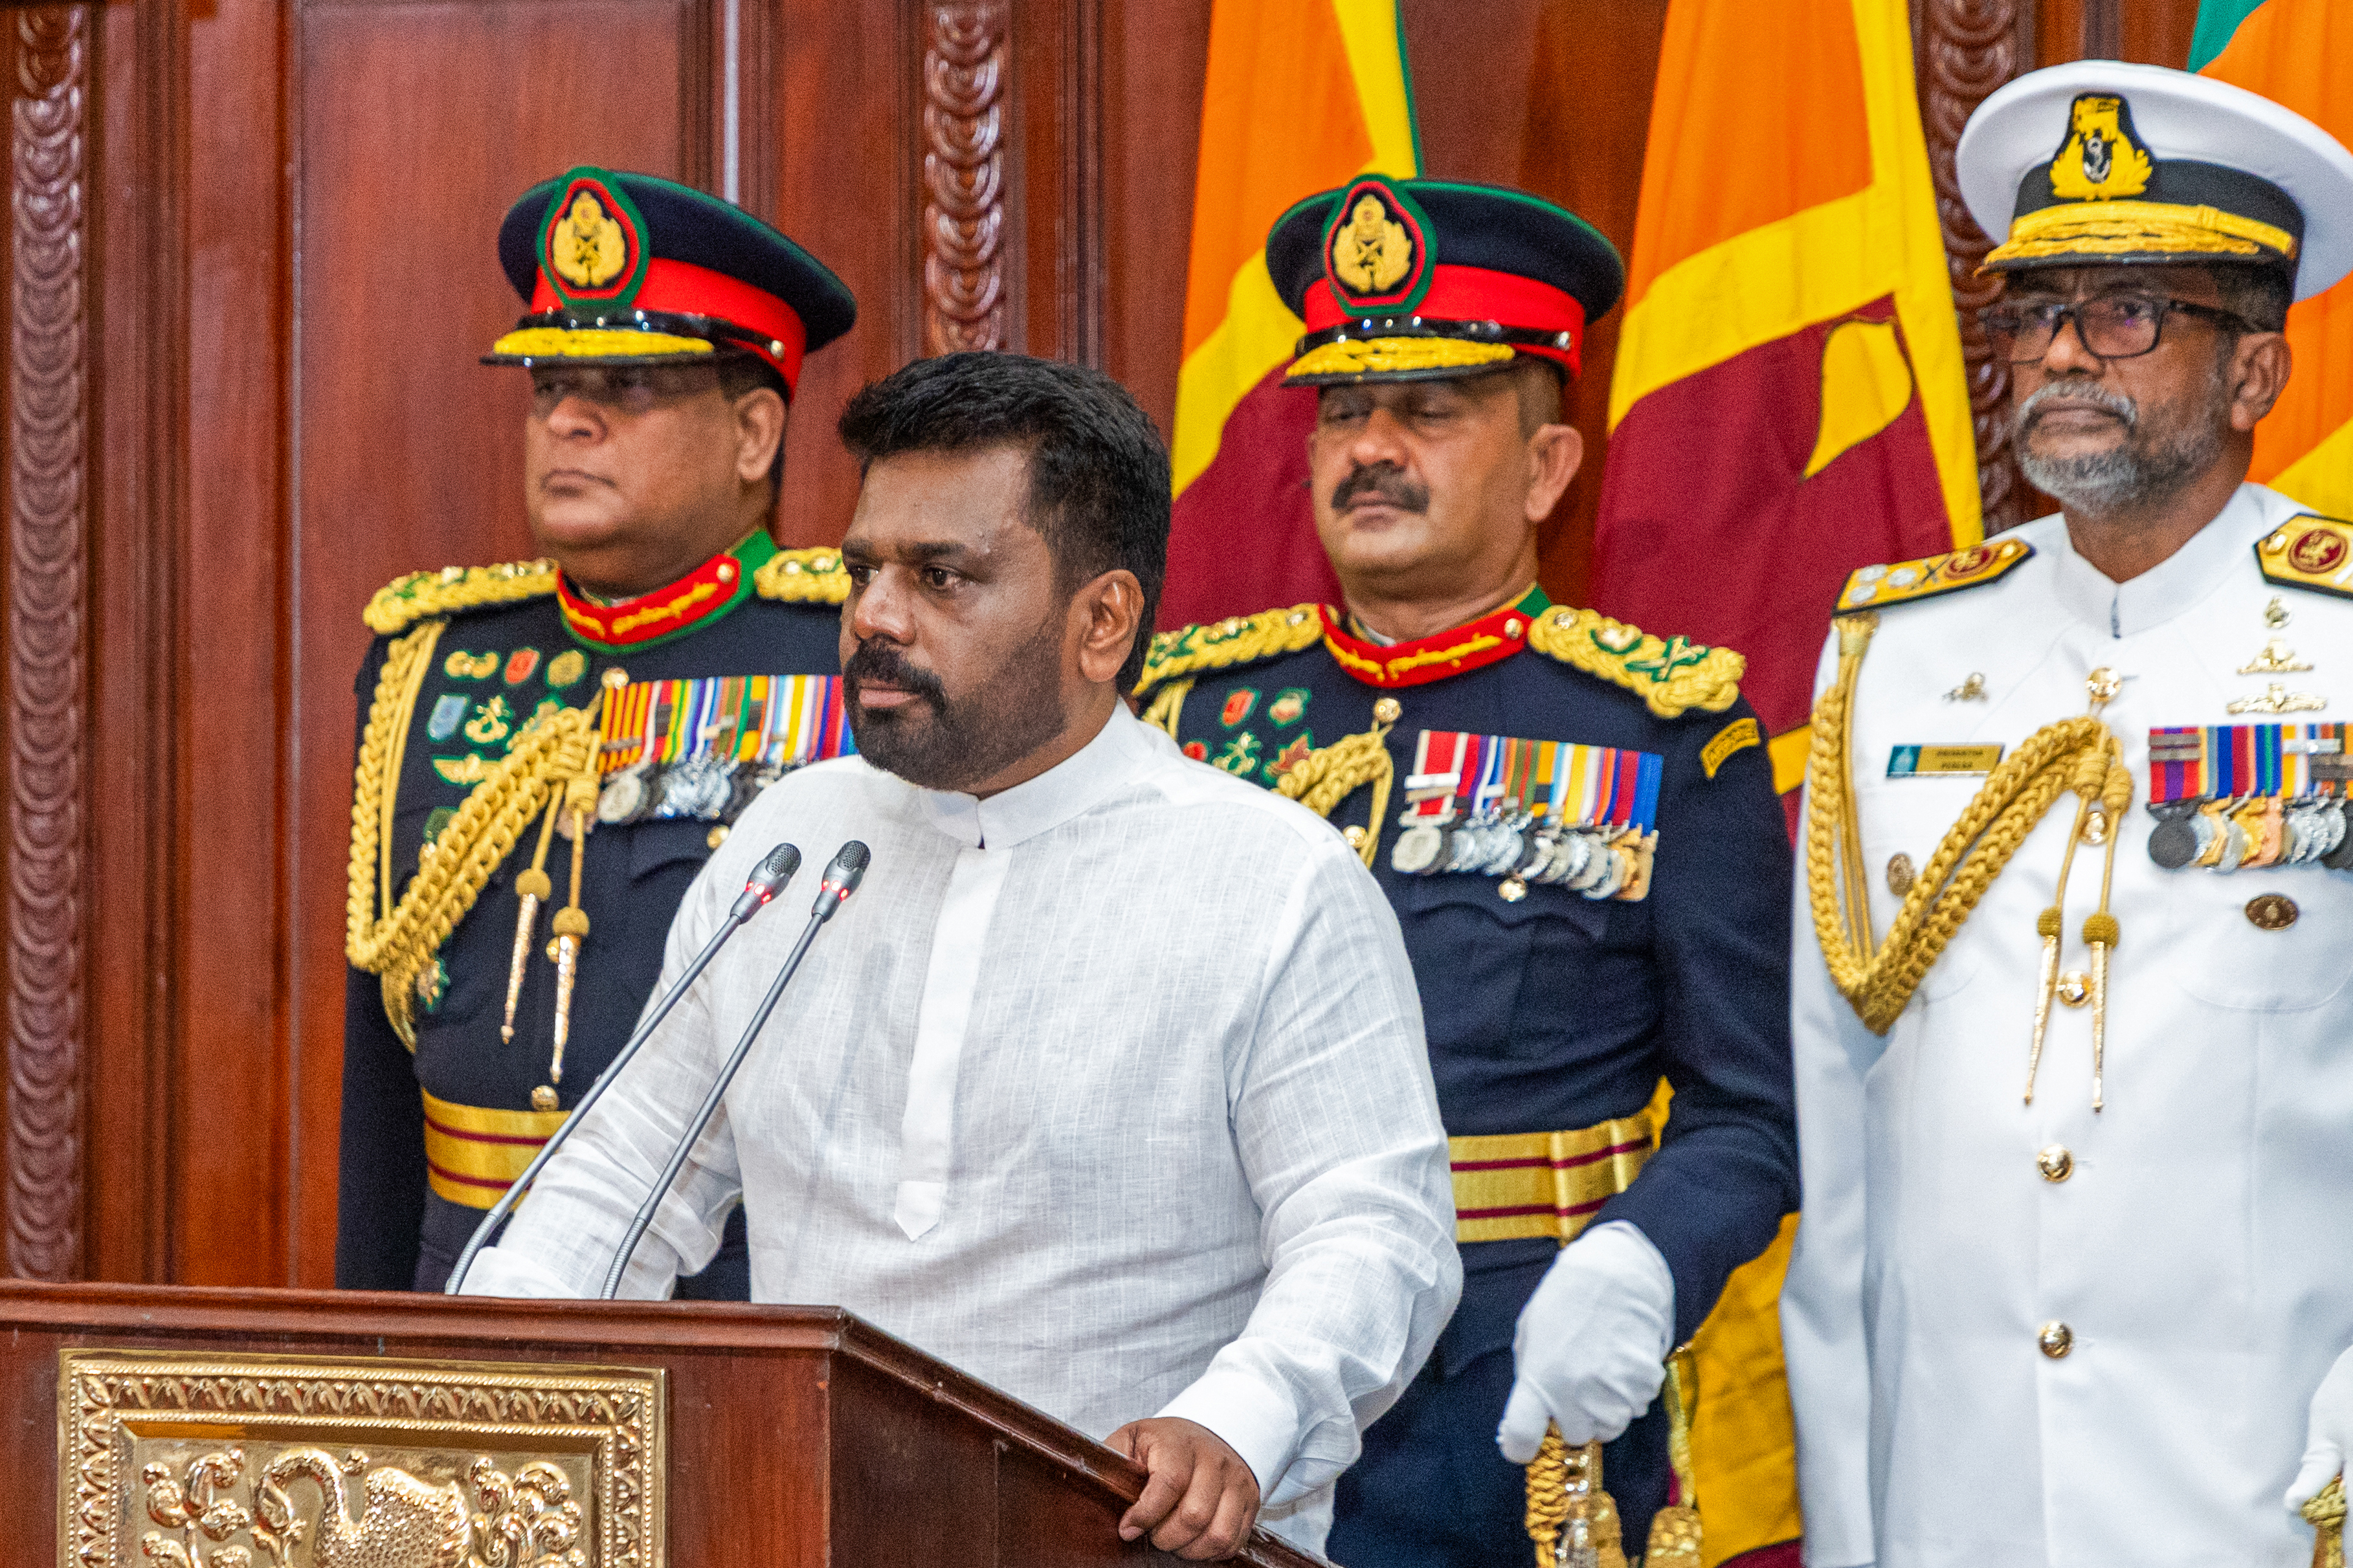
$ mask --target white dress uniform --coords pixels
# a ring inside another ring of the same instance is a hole
[[[1964,774],[1886,775],[1898,747],[2017,743],[2046,724],[2087,711],[2086,678],[2105,667],[2122,678],[2105,714],[2135,779],[2134,804],[2120,826],[2110,908],[2122,927],[2110,973],[2103,1110],[2094,1110],[2090,1006],[2054,1005],[2032,1103],[2022,1102],[2042,955],[2036,918],[2051,903],[2076,802],[2063,794],[1995,879],[1884,1038],[1870,1034],[1831,983],[1801,895],[1793,986],[1805,1214],[1782,1307],[1811,1563],[1911,1568],[1998,1564],[2305,1563],[2313,1534],[2280,1504],[2304,1447],[2306,1404],[2353,1329],[2353,876],[2312,863],[2242,870],[2163,869],[2150,859],[2148,736],[2153,727],[2285,723],[2353,717],[2353,601],[2265,580],[2254,550],[2305,509],[2250,483],[2181,552],[2121,585],[2076,555],[2057,516],[2000,536],[2031,545],[2031,558],[1978,585],[1883,609],[1853,698],[1854,797],[1879,937],[1896,906],[1884,870],[1898,854],[1921,867],[1983,781]],[[2081,926],[2098,900],[2102,849],[2079,844],[2065,900],[2061,970],[2087,970]],[[2327,710],[2232,713],[2276,685]],[[2243,674],[2276,639],[2309,671]],[[1838,665],[1834,634],[1817,689]]]

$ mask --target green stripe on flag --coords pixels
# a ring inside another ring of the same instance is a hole
[[[2223,52],[2243,22],[2263,4],[2265,0],[2201,0],[2189,54],[2187,69],[2199,72]]]

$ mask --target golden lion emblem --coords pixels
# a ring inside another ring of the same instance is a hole
[[[2056,196],[2080,200],[2113,199],[2140,195],[2147,189],[2153,172],[2148,153],[2134,143],[2123,126],[2124,101],[2120,97],[2087,94],[2073,100],[2069,136],[2051,164],[2051,183]]]
[[[1335,235],[1333,247],[1333,270],[1342,283],[1355,295],[1375,294],[1388,291],[1406,277],[1411,262],[1411,243],[1402,224],[1389,218],[1383,202],[1368,193],[1358,200],[1345,228]]]
[[[582,190],[575,195],[564,217],[555,225],[549,242],[550,260],[558,275],[576,288],[600,288],[618,278],[627,262],[627,248],[621,226],[589,191]]]

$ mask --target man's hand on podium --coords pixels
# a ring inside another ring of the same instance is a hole
[[[1130,1423],[1112,1434],[1107,1444],[1145,1466],[1150,1476],[1143,1493],[1120,1521],[1121,1539],[1133,1541],[1149,1530],[1153,1545],[1187,1560],[1221,1560],[1234,1555],[1247,1541],[1261,1505],[1260,1489],[1250,1468],[1235,1450],[1205,1426],[1183,1418],[1163,1417]]]

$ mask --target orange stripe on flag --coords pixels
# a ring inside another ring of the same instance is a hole
[[[1338,22],[1329,4],[1288,0],[1218,0],[1211,23],[1189,263],[1184,350],[1189,356],[1224,319],[1234,276],[1262,247],[1275,218],[1301,197],[1346,179],[1371,157],[1374,144],[1363,115]]]
[[[2315,509],[2340,517],[2353,511],[2353,284],[2340,284],[2292,308],[2287,325],[2295,365],[2284,395],[2256,430],[2252,479],[2274,485]],[[2270,0],[2242,21],[2227,47],[2201,73],[2245,88],[2303,115],[2348,144],[2353,144],[2353,15],[2334,0]]]
[[[1867,187],[1873,178],[1870,123],[1851,0],[1782,0],[1765,19],[1748,0],[1718,0],[1706,5],[1677,4],[1668,15],[1641,184],[1626,300],[1638,304],[1660,273],[1724,241]]]

